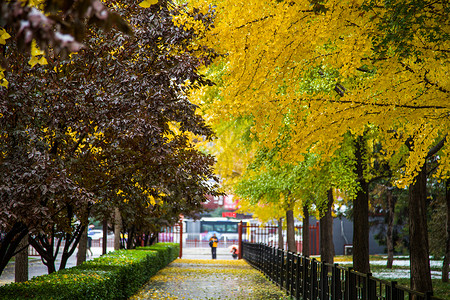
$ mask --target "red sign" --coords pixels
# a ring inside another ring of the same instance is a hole
[[[236,218],[236,213],[234,212],[222,212],[222,217],[229,217]]]
[[[236,210],[237,208],[237,201],[234,201],[233,199],[233,195],[226,195],[228,196],[224,196],[224,200],[223,204],[224,209],[229,210]]]

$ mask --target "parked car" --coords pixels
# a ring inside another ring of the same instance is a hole
[[[103,230],[95,229],[90,229],[88,232],[88,237],[91,237],[93,241],[94,240],[102,239],[103,237]],[[107,239],[109,240],[114,239],[114,234],[109,234],[108,232]]]

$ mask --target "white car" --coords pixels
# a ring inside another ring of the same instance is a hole
[[[103,230],[93,229],[90,230],[88,230],[88,237],[91,237],[93,241],[94,240],[102,239],[103,237]],[[108,234],[107,237],[108,240],[113,239],[114,239],[114,234]]]

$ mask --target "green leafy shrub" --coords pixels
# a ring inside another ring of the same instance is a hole
[[[150,250],[157,251],[162,259],[161,263],[164,267],[165,266],[177,258],[179,254],[180,248],[179,249],[179,244],[171,243],[158,243],[158,244],[148,247],[137,247],[136,250]]]
[[[118,250],[72,268],[63,270],[47,275],[36,277],[29,281],[21,283],[13,283],[0,287],[0,299],[126,299],[132,295],[159,270],[178,257],[179,245],[171,243],[165,243],[147,247],[143,247],[137,250]]]

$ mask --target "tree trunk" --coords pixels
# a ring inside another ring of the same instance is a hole
[[[88,240],[88,226],[85,226],[84,230],[79,242],[78,246],[77,259],[77,263],[75,264],[79,265],[86,261],[87,248]]]
[[[449,275],[450,253],[450,179],[447,179],[446,184],[446,203],[447,207],[446,226],[446,230],[447,234],[446,239],[446,247],[442,271],[442,281],[445,282],[449,282]]]
[[[50,235],[45,235],[29,236],[29,242],[32,247],[38,252],[44,265],[48,268],[48,275],[56,271],[56,267],[55,264],[57,255],[58,255],[60,243],[60,239],[55,246],[55,236],[53,231]],[[54,231],[54,228],[51,230]]]
[[[304,216],[303,220],[303,224],[302,229],[303,227],[302,234],[302,255],[306,257],[310,257],[310,233],[309,212],[309,208],[306,204],[303,207],[303,216]]]
[[[159,233],[151,233],[150,236],[148,244],[150,246],[156,243],[157,242],[158,234]]]
[[[284,248],[283,227],[282,229],[283,223],[283,218],[279,218],[278,221],[278,229],[277,227],[278,233],[278,248],[283,250]]]
[[[388,207],[388,211],[387,230],[386,239],[388,256],[387,261],[387,268],[392,269],[393,263],[394,251],[393,230],[393,226],[395,211],[395,199],[393,198],[392,187],[388,186],[386,190],[386,195]]]
[[[334,254],[333,231],[333,223],[332,210],[333,198],[332,189],[329,189],[327,194],[328,198],[326,212],[320,220],[320,246],[321,262],[331,263],[330,264],[334,263]]]
[[[426,199],[427,195],[426,188],[426,182],[427,178],[426,171],[426,164],[425,162],[422,168],[416,177],[414,183],[409,186],[409,220],[410,242],[410,255],[411,287],[414,290],[422,292],[432,291],[432,285],[429,260],[429,248],[427,224],[426,213]]]
[[[28,232],[28,228],[24,224],[20,223],[15,223],[10,231],[6,232],[6,233],[0,243],[0,276],[8,264],[10,260],[14,255],[19,244],[24,236],[26,236]]]
[[[364,273],[370,273],[369,250],[369,233],[368,210],[369,205],[368,195],[369,197],[368,188],[368,183],[364,177],[364,158],[365,154],[364,139],[362,136],[358,136],[355,144],[356,148],[355,152],[356,166],[356,173],[359,186],[353,208],[354,221],[353,226],[354,226],[353,245],[353,266],[355,270]]]
[[[295,239],[295,233],[294,218],[293,211],[294,210],[290,209],[286,211],[286,215],[287,233],[287,237],[288,251],[295,253],[297,252],[296,244]]]
[[[114,250],[118,250],[121,248],[120,245],[120,241],[121,227],[122,221],[120,211],[118,207],[116,207],[115,210],[114,230]]]
[[[23,249],[15,255],[15,282],[24,282],[28,280],[28,250],[29,246],[28,239],[28,235],[26,235],[20,242],[18,248],[19,249]]]
[[[107,221],[105,218],[103,221],[103,232],[102,255],[105,255],[107,252],[107,236],[108,230]]]
[[[136,247],[133,245],[137,244],[135,242],[136,235],[135,237],[135,230],[133,225],[130,230],[130,228],[128,228],[127,233],[127,238],[126,249],[133,249]]]

